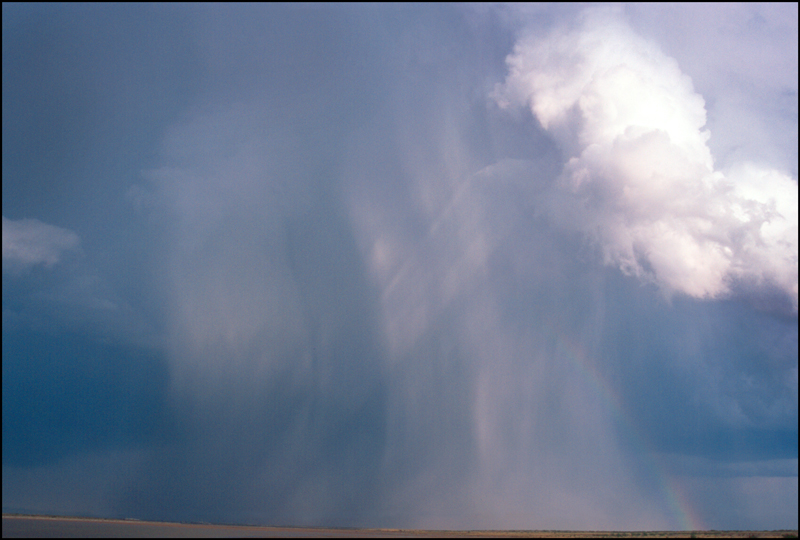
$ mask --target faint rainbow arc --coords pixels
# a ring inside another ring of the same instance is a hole
[[[626,413],[621,399],[603,375],[588,358],[588,356],[579,346],[564,338],[564,332],[555,332],[557,339],[557,354],[561,353],[578,368],[588,386],[592,387],[600,398],[607,406],[631,442],[640,449],[642,458],[660,481],[659,487],[663,497],[672,515],[683,530],[703,530],[707,528],[703,521],[693,508],[683,491],[670,476],[665,473],[652,456],[653,452],[645,440],[635,429],[635,422]]]

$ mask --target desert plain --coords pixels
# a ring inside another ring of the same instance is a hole
[[[104,537],[161,537],[182,538],[197,537],[214,538],[233,537],[246,538],[349,538],[353,537],[378,538],[384,537],[405,538],[432,538],[436,537],[461,538],[663,538],[798,538],[798,530],[754,531],[571,531],[547,530],[430,530],[373,528],[369,529],[347,528],[287,527],[200,524],[192,523],[175,523],[69,517],[4,514],[2,518],[2,538],[23,537],[97,538]]]

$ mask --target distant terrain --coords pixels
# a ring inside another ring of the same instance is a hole
[[[4,514],[2,518],[2,537],[60,537],[64,538],[91,537],[201,537],[212,538],[235,537],[277,537],[292,538],[313,537],[317,538],[374,537],[417,538],[440,537],[458,538],[481,537],[537,538],[687,538],[798,538],[798,530],[758,531],[567,531],[544,530],[540,531],[472,530],[466,531],[454,530],[370,529],[277,527],[220,525],[156,522],[69,517],[39,516]]]

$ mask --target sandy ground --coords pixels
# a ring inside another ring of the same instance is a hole
[[[184,538],[196,537],[215,538],[233,537],[270,538],[349,538],[353,537],[378,538],[384,537],[405,538],[430,538],[437,537],[460,538],[480,537],[533,538],[778,538],[797,538],[798,531],[642,531],[638,532],[608,531],[443,531],[388,529],[341,529],[234,526],[149,522],[130,520],[110,520],[38,516],[2,515],[2,538],[21,537],[92,538],[109,537],[161,537]]]

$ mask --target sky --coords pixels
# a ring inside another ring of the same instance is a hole
[[[798,517],[798,4],[429,4],[420,5],[2,4],[2,511],[198,522],[306,526],[608,530],[797,529]]]

